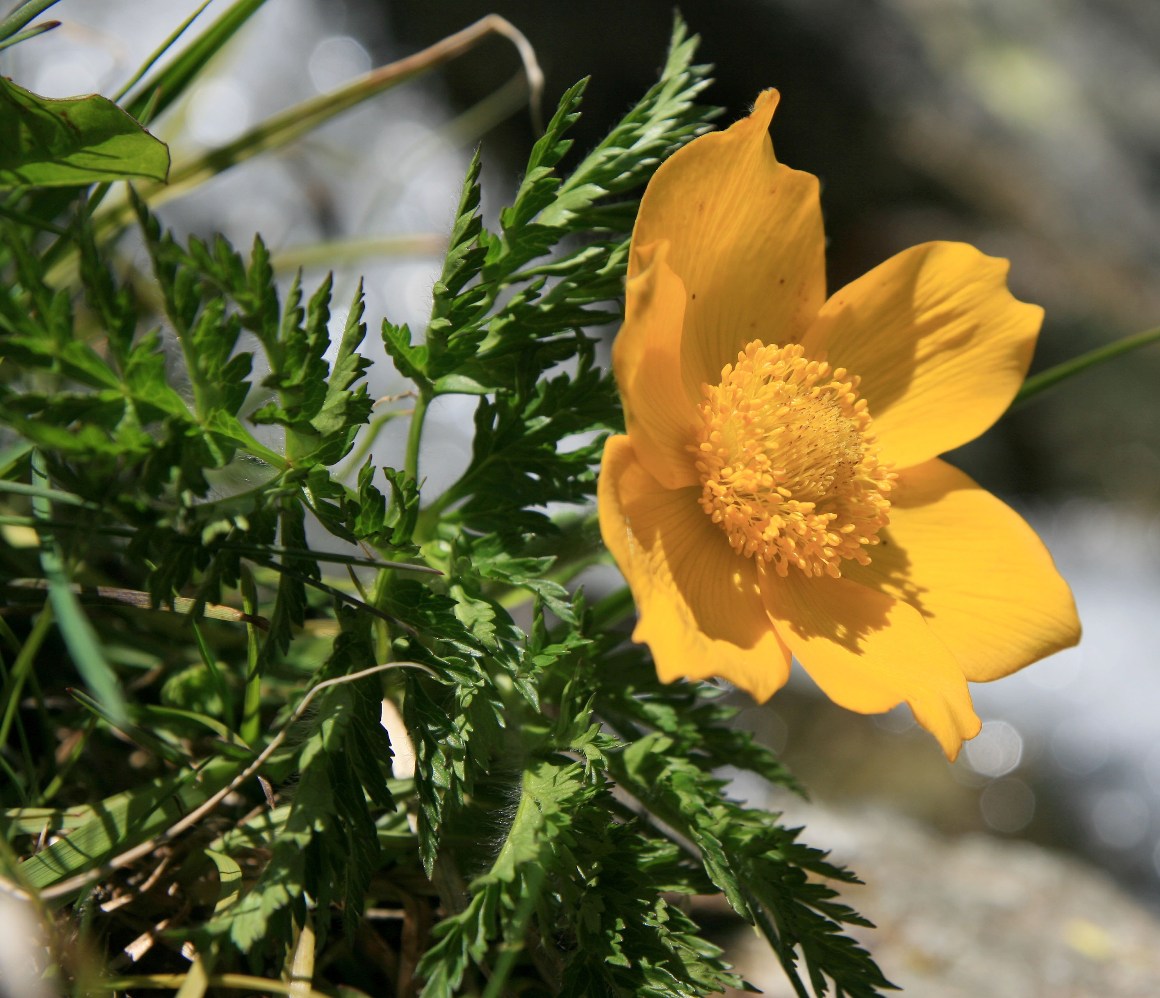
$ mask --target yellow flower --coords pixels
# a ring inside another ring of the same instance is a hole
[[[625,319],[612,353],[628,429],[605,444],[598,497],[602,535],[632,589],[640,615],[633,639],[649,644],[660,679],[724,677],[763,702],[786,682],[793,654],[831,700],[863,714],[886,711],[904,700],[951,758],[980,728],[966,682],[994,680],[1079,640],[1079,625],[1071,593],[1036,535],[1017,514],[937,456],[980,435],[1006,410],[1024,378],[1042,319],[1041,308],[1016,301],[1005,286],[1008,264],[960,243],[928,243],[900,253],[826,299],[818,180],[777,162],[767,133],[779,94],[762,92],[751,115],[724,131],[697,138],[661,165],[645,193],[632,237]]]

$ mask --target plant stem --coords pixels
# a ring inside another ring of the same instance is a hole
[[[368,72],[334,90],[298,104],[272,116],[232,142],[206,152],[173,168],[166,184],[155,184],[143,189],[142,196],[153,207],[185,194],[214,176],[263,152],[283,147],[345,111],[382,92],[461,56],[492,35],[506,38],[514,45],[522,60],[533,107],[537,107],[543,86],[543,76],[531,46],[523,35],[504,18],[491,13],[466,28],[443,39],[424,50]],[[104,215],[98,224],[99,234],[120,227],[132,212],[128,204],[121,204]]]
[[[1088,369],[1155,342],[1160,342],[1160,326],[1118,340],[1056,365],[1027,379],[1011,404],[1009,410],[1022,405],[1032,398],[1063,381]]]
[[[405,474],[417,482],[419,469],[419,453],[423,426],[430,401],[430,397],[426,390],[421,390],[418,394],[412,414],[408,434],[404,464]]]

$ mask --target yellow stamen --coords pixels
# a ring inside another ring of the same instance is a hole
[[[844,558],[869,563],[865,548],[878,543],[878,531],[888,523],[889,493],[895,475],[879,462],[866,401],[857,397],[858,378],[825,362],[807,360],[800,345],[780,347],[754,340],[723,370],[719,385],[704,387],[704,400],[699,407],[701,422],[694,450],[703,488],[700,504],[713,521],[721,526],[737,553],[763,559],[784,577],[792,564],[811,576],[840,576]]]

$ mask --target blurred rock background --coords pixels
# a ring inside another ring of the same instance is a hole
[[[922,995],[978,995],[983,989],[968,966],[990,968],[988,993],[1014,996],[1159,994],[1160,831],[1160,353],[1156,346],[1075,379],[1013,414],[951,459],[1030,517],[1075,589],[1086,634],[1083,645],[974,693],[986,728],[952,767],[902,711],[876,719],[851,716],[818,697],[802,676],[764,708],[746,706],[741,718],[777,748],[814,795],[814,806],[791,805],[811,844],[830,845],[871,883],[850,901],[884,926],[868,939],[888,975]],[[909,245],[932,239],[962,239],[1010,260],[1014,293],[1047,309],[1036,369],[1160,322],[1160,4],[1146,0],[688,0],[681,7],[719,81],[706,96],[735,120],[765,86],[783,91],[772,134],[780,159],[822,178],[832,289]],[[375,100],[279,155],[247,163],[162,210],[181,231],[223,231],[241,247],[258,231],[290,266],[297,248],[321,239],[372,237],[377,247],[353,260],[340,250],[320,267],[339,270],[339,299],[366,274],[372,343],[380,315],[420,325],[470,149],[483,142],[485,208],[494,213],[510,194],[535,135],[510,81],[520,68],[512,46],[495,38],[450,67]],[[488,12],[502,13],[529,37],[546,72],[548,111],[566,85],[591,74],[576,153],[590,147],[653,81],[671,29],[670,0],[566,2],[562,0],[271,0],[161,133],[180,156],[227,141],[265,116],[441,38]],[[194,4],[66,0],[53,10],[63,28],[0,55],[0,72],[50,97],[116,89]],[[448,482],[466,456],[460,432],[471,400],[439,400],[426,470]],[[737,782],[734,793],[765,804],[769,788]],[[397,388],[384,363],[372,372],[373,392]]]

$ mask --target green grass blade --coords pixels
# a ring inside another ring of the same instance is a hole
[[[163,728],[155,729],[131,722],[118,723],[101,704],[81,689],[69,689],[69,694],[99,722],[103,722],[115,728],[140,748],[156,756],[172,766],[179,768],[187,764],[187,753],[184,747],[175,746],[170,732]],[[138,707],[134,712],[141,715],[146,708]]]
[[[52,628],[53,616],[51,609],[47,608],[37,619],[20,649],[11,669],[0,688],[0,702],[2,709],[0,716],[0,745],[10,745],[9,737],[14,725],[19,725],[18,714],[23,687],[32,674],[37,656]],[[27,782],[13,781],[23,795],[27,791],[27,786],[35,782],[35,766],[27,769]]]
[[[59,27],[61,22],[57,21],[47,21],[11,36],[0,41],[0,50],[30,39],[36,36]]]
[[[511,40],[521,54],[534,100],[540,86],[541,74],[522,36],[505,20],[495,15],[489,16],[419,52],[371,71],[330,92],[320,95],[272,116],[232,142],[202,154],[172,170],[167,186],[151,186],[140,193],[150,205],[158,205],[187,193],[209,179],[259,154],[281,148],[316,129],[340,114],[383,92],[458,58],[492,35],[497,34]],[[119,225],[128,214],[128,206],[122,206],[118,211],[102,219],[102,227]],[[143,111],[149,98],[147,93],[143,98],[136,98],[127,105],[129,112]],[[164,97],[153,112],[159,112],[167,102]],[[201,46],[201,39],[186,54]]]
[[[48,586],[49,598],[61,635],[80,675],[97,700],[114,720],[121,724],[126,717],[125,702],[116,676],[102,653],[99,640],[72,587],[61,550],[52,533],[42,527],[40,560]],[[37,454],[32,461],[33,486],[43,488],[48,485],[42,461]],[[51,504],[44,496],[33,499],[33,509],[38,519],[51,519]]]
[[[0,818],[10,835],[41,835],[47,828],[57,832],[79,828],[94,818],[94,809],[86,805],[78,805],[73,807],[60,808],[46,807],[23,807],[6,809],[0,814]]]
[[[99,510],[99,506],[71,493],[55,489],[18,482],[0,481],[0,492],[33,497],[72,506],[77,506],[94,510]]]
[[[22,862],[18,868],[21,881],[32,888],[44,888],[96,866],[123,850],[163,830],[208,798],[215,788],[195,779],[196,773],[190,768],[178,776],[151,782],[105,799],[94,806],[92,819]]]
[[[437,257],[446,250],[446,236],[433,233],[415,233],[410,234],[375,237],[361,237],[320,241],[314,243],[292,247],[272,255],[271,264],[276,273],[291,274],[298,270],[314,268],[325,270],[356,263],[369,257]]]
[[[211,60],[263,4],[266,0],[238,0],[175,59],[144,84],[125,106],[129,114],[142,121],[147,111],[151,118],[160,114],[182,95],[189,85]]]
[[[213,0],[204,0],[204,2],[179,25],[146,60],[137,71],[117,92],[112,98],[115,102],[122,100],[134,86],[136,86],[164,55],[181,37],[208,6]],[[149,109],[150,113],[155,113],[155,108]]]
[[[28,0],[20,4],[0,22],[0,40],[9,39],[47,9],[55,5],[60,0]]]

